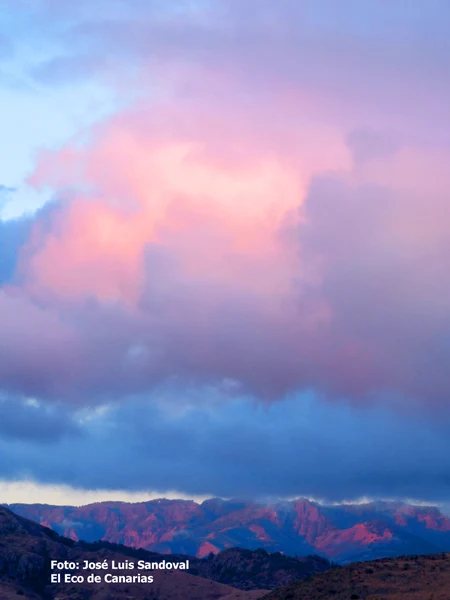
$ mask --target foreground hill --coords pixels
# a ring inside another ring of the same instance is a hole
[[[260,590],[244,591],[180,571],[151,571],[155,583],[93,584],[85,583],[49,585],[50,577],[50,560],[71,561],[82,563],[86,560],[92,562],[124,563],[130,555],[126,548],[123,554],[120,548],[104,544],[94,544],[78,543],[60,536],[53,531],[14,514],[6,508],[0,507],[0,599],[9,600],[23,597],[29,600],[120,600],[124,599],[151,600],[256,600],[266,593]],[[118,570],[116,574],[129,576],[138,573],[133,570]],[[168,557],[146,554],[150,560],[160,560]]]
[[[335,600],[450,600],[450,554],[439,555],[391,558],[350,565],[343,567],[336,567],[320,575],[315,576],[307,580],[286,586],[263,597],[263,600],[327,600],[331,598]]]
[[[93,584],[49,584],[51,558],[57,560],[101,562],[105,561],[121,563],[142,558],[149,561],[158,561],[169,558],[163,555],[102,542],[91,543],[79,542],[62,537],[52,530],[16,515],[0,506],[0,600],[10,600],[22,597],[31,600],[256,600],[322,600],[330,598],[337,600],[445,600],[450,599],[450,554],[392,558],[332,567],[319,558],[297,559],[279,555],[270,555],[263,550],[251,551],[232,549],[206,559],[192,559],[192,570],[203,577],[180,571],[151,571],[155,583]],[[204,577],[232,582],[241,586],[253,587],[264,582],[274,585],[298,576],[304,577],[312,567],[325,571],[270,592],[256,589],[245,591]],[[121,575],[134,575],[136,571],[122,568],[116,572]],[[171,561],[187,560],[186,556],[171,555]]]
[[[140,503],[104,502],[81,507],[15,504],[10,506],[13,511],[44,525],[71,539],[92,541],[100,539],[133,547],[166,553],[181,553],[202,557],[232,547],[252,549],[263,548],[271,552],[282,552],[290,556],[317,554],[342,563],[411,554],[430,554],[450,550],[450,520],[434,507],[414,506],[402,503],[376,502],[358,505],[324,506],[304,499],[267,505],[255,503],[212,499],[199,504],[192,501],[162,499]]]
[[[212,555],[206,559],[200,559],[193,561],[193,567],[190,572],[208,579],[224,583],[243,590],[273,589],[292,582],[303,579],[315,574],[323,572],[331,568],[331,564],[325,559],[315,556],[295,558],[286,556],[279,553],[271,554],[262,549],[253,551],[237,548],[225,550],[216,555]]]

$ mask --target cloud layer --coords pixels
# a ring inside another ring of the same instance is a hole
[[[26,435],[24,423],[20,439],[5,438],[0,443],[0,450],[5,460],[2,469],[2,476],[40,481],[45,484],[64,484],[89,490],[104,489],[137,491],[150,489],[162,495],[168,490],[177,495],[265,498],[286,497],[302,495],[330,501],[340,501],[364,497],[409,498],[435,502],[448,501],[448,474],[449,466],[448,418],[438,427],[422,418],[393,415],[385,408],[372,407],[357,411],[346,403],[331,405],[311,394],[298,395],[264,407],[247,398],[230,399],[226,392],[205,388],[175,390],[166,388],[144,398],[128,398],[126,402],[96,412],[83,410],[75,416],[74,428],[82,429],[83,436],[66,427],[51,444],[48,439],[36,440],[34,434]],[[42,409],[34,407],[20,417],[32,421],[34,427],[49,424],[49,415]]]
[[[23,29],[11,43],[29,80],[37,85],[58,86],[98,80],[115,94],[117,110],[57,148],[41,149],[26,184],[53,199],[42,210],[16,221],[0,222],[0,385],[5,397],[0,435],[7,460],[0,473],[8,478],[27,471],[39,480],[88,487],[139,489],[145,479],[157,489],[178,489],[190,494],[307,495],[337,499],[366,495],[409,496],[444,499],[449,495],[442,424],[448,421],[450,350],[450,240],[448,72],[450,12],[442,2],[349,2],[317,2],[220,0],[204,3],[139,2],[117,3],[112,13],[101,3],[81,2],[72,7],[44,0],[10,4],[10,18]],[[31,38],[48,40],[39,59],[26,54],[26,41]],[[94,457],[88,469],[67,468],[67,456]],[[153,462],[136,460],[138,456],[160,457]],[[429,448],[421,459],[418,440]]]

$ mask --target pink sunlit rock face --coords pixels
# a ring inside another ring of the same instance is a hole
[[[364,560],[377,557],[438,552],[450,549],[450,521],[436,507],[421,507],[395,503],[373,503],[358,505],[324,506],[305,500],[300,500],[266,505],[249,502],[207,500],[201,504],[182,500],[156,500],[137,504],[108,502],[79,507],[55,507],[43,505],[12,505],[12,511],[51,527],[59,533],[71,538],[92,541],[100,539],[133,547],[168,553],[184,553],[202,557],[227,548],[238,547],[253,549],[262,548],[291,555],[319,554],[336,561]]]

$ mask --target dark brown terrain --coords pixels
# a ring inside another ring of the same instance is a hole
[[[311,556],[295,558],[276,553],[269,554],[263,549],[253,551],[239,548],[233,548],[210,556],[206,559],[197,559],[190,571],[191,573],[245,590],[266,589],[273,589],[292,582],[309,577],[314,574],[323,572],[331,568],[331,564],[324,558]]]
[[[159,599],[171,598],[224,599],[249,600],[260,597],[264,590],[269,590],[331,568],[329,561],[318,557],[291,558],[278,554],[270,554],[263,550],[252,551],[235,548],[202,559],[181,555],[169,555],[172,562],[190,560],[190,572],[176,572],[152,571],[156,581],[150,585],[142,584],[126,586],[116,585],[49,585],[49,560],[93,561],[114,560],[123,562],[130,559],[136,563],[139,559],[158,562],[169,557],[139,549],[134,549],[102,541],[93,543],[79,542],[62,537],[52,530],[14,514],[8,509],[0,507],[0,598],[18,597],[23,592],[28,598],[56,598],[60,592],[64,592],[64,598],[103,598],[105,594],[111,594],[116,598],[129,597],[126,587],[133,588],[133,597]],[[128,575],[135,571],[123,571]]]
[[[263,600],[421,600],[450,600],[450,554],[439,554],[439,555],[406,557],[383,559],[334,568],[324,573],[274,591],[263,597]]]
[[[52,530],[16,515],[7,509],[0,507],[0,600],[10,600],[22,597],[28,600],[243,600],[322,600],[330,598],[339,600],[450,600],[450,555],[444,553],[426,556],[414,556],[382,559],[343,566],[332,566],[318,557],[299,559],[267,553],[263,550],[251,551],[232,549],[204,559],[192,559],[192,574],[180,571],[151,571],[155,579],[153,584],[140,583],[122,584],[49,584],[51,559],[76,561],[121,561],[142,559],[158,561],[168,557],[146,551],[123,547],[106,542],[87,543],[74,541],[60,536]],[[289,584],[270,592],[263,589],[237,589],[237,586],[251,588],[264,583],[271,587],[285,582]],[[171,560],[187,560],[186,556],[171,555]],[[132,570],[117,572],[127,575],[137,573]],[[235,583],[234,587],[217,581]],[[304,578],[293,583],[297,577]],[[311,572],[318,573],[308,577]]]
[[[126,584],[50,584],[50,560],[89,561],[125,561],[130,555],[121,553],[117,548],[104,547],[93,544],[78,543],[61,537],[53,531],[14,514],[6,508],[0,507],[0,600],[16,600],[21,597],[31,600],[123,600],[255,600],[265,594],[263,590],[244,591],[219,583],[179,571],[152,571],[155,583],[149,584],[136,583]],[[138,571],[117,571],[125,575],[132,575]]]
[[[95,541],[100,539],[163,553],[180,553],[201,557],[229,548],[238,547],[255,550],[259,548],[292,556],[320,555],[342,564],[371,559],[412,554],[430,554],[450,550],[450,520],[435,507],[413,506],[404,503],[380,502],[353,505],[325,506],[305,500],[268,504],[212,499],[199,504],[192,501],[162,499],[138,503],[104,502],[81,507],[15,504],[10,507],[14,512],[54,529],[60,534],[75,540]]]

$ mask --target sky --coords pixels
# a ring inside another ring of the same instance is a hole
[[[312,498],[327,502],[355,501],[361,498],[408,499],[450,506],[450,169],[450,5],[444,0],[103,0],[68,3],[55,0],[0,0],[0,491],[4,502],[20,501],[29,494],[37,501],[74,504],[101,498],[183,497]]]

